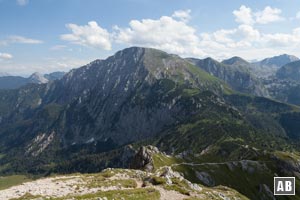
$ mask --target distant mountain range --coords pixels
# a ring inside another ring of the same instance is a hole
[[[224,81],[233,89],[242,93],[271,98],[284,102],[300,105],[300,96],[298,92],[300,85],[300,72],[299,74],[300,63],[298,58],[294,56],[284,54],[282,55],[264,59],[260,62],[250,63],[239,57],[235,57],[219,62],[211,58],[202,59],[192,58],[187,58],[188,61],[204,70],[210,74]]]
[[[49,81],[51,81],[62,78],[65,73],[66,72],[55,72],[48,74],[43,75],[36,72],[27,78],[19,76],[13,76],[7,73],[1,73],[0,76],[0,89],[16,89],[21,87],[27,84],[32,83],[39,84],[46,83]]]
[[[207,58],[202,60],[193,58],[187,59],[189,61],[204,70],[210,74],[223,80],[228,84],[229,84],[231,88],[235,90],[243,93],[247,93],[259,96],[269,96],[266,90],[260,81],[250,70],[250,66],[251,64],[241,58],[237,57],[232,58],[227,60],[222,61],[221,63],[211,58]]]
[[[250,66],[250,67],[254,74],[255,74],[260,77],[264,77],[264,78],[275,75],[278,69],[283,66],[289,63],[296,61],[300,60],[299,59],[298,57],[291,55],[284,54],[282,55],[276,56],[269,58],[264,59],[261,61],[253,63]]]
[[[300,59],[297,57],[292,55],[284,54],[282,55],[276,56],[269,58],[264,59],[261,61],[254,64],[258,64],[262,66],[272,66],[270,67],[274,66],[278,68],[283,66],[291,62],[297,61]]]

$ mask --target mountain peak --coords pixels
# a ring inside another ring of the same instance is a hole
[[[283,55],[280,55],[264,59],[258,63],[263,66],[273,66],[278,67],[278,68],[287,64],[291,62],[293,62],[299,60],[299,58],[295,56],[286,54],[281,54]]]
[[[233,57],[222,61],[223,64],[232,65],[241,65],[246,66],[244,65],[248,65],[251,64],[242,58],[237,56],[236,56]]]
[[[48,81],[48,79],[47,79],[41,74],[37,72],[33,73],[29,78],[29,79],[31,83],[36,83],[40,84],[47,83]]]

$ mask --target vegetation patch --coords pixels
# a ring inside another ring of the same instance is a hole
[[[105,198],[110,199],[117,199],[136,200],[159,200],[160,198],[160,193],[156,190],[153,188],[139,188],[139,189],[119,190],[110,191],[104,192],[98,192],[94,194],[88,194],[80,196],[72,196],[60,198],[51,198],[51,200],[64,200],[69,198],[72,199],[77,200],[94,199],[107,197]]]
[[[11,175],[13,176],[8,176],[0,177],[0,190],[6,189],[16,185],[22,184],[22,183],[30,181],[31,179],[30,180],[27,176],[23,175]]]

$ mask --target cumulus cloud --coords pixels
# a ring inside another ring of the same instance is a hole
[[[300,45],[300,27],[292,30],[291,33],[270,33],[266,34],[255,28],[252,25],[242,24],[236,28],[232,29],[223,29],[210,33],[202,33],[199,48],[204,49],[206,54],[210,56],[223,59],[224,58],[233,56],[237,55],[242,56],[249,59],[266,57],[284,53],[298,54],[298,49]]]
[[[241,35],[242,35],[242,37],[248,41],[259,41],[259,40],[261,36],[260,32],[256,29],[249,25],[240,25],[238,28],[238,29],[237,33]]]
[[[281,16],[282,11],[281,10],[277,8],[273,8],[269,6],[265,7],[263,10],[255,12],[252,11],[252,9],[244,5],[242,5],[238,10],[234,10],[233,13],[235,17],[235,21],[242,24],[246,24],[251,25],[256,23],[259,24],[266,24],[274,22],[283,21],[284,19],[285,18]]]
[[[8,60],[13,58],[14,57],[10,54],[6,53],[1,53],[0,51],[0,60]]]
[[[71,24],[67,24],[66,26],[72,33],[68,34],[64,34],[59,37],[63,40],[68,41],[72,43],[84,46],[89,46],[99,48],[101,48],[105,50],[111,50],[111,43],[110,36],[109,32],[105,29],[101,27],[94,21],[89,21],[87,25],[79,26],[81,25]]]
[[[260,12],[255,13],[256,18],[256,22],[260,24],[265,24],[273,22],[283,21],[285,19],[281,16],[280,16],[282,12],[281,10],[277,8],[273,8],[269,6],[268,6],[262,11],[258,11]]]
[[[224,29],[218,30],[212,33],[202,33],[201,36],[200,48],[205,49],[206,53],[211,56],[216,57],[222,57],[225,55],[231,54],[234,51],[245,49],[253,48],[253,43],[257,42],[261,39],[261,35],[259,31],[253,28],[252,26],[243,24],[234,29]]]
[[[151,19],[133,20],[129,22],[129,27],[125,28],[121,28],[117,26],[114,27],[115,32],[114,35],[115,42],[124,44],[144,46],[156,48],[167,51],[173,53],[184,55],[196,55],[198,56],[203,55],[202,49],[198,48],[199,38],[196,32],[196,29],[189,25],[188,24],[187,20],[191,16],[189,15],[190,11],[178,11],[174,12],[172,16],[163,16],[158,19]]]
[[[252,24],[254,23],[253,14],[251,8],[247,7],[244,5],[243,5],[238,9],[240,10],[234,10],[233,13],[235,17],[235,21],[242,24]]]
[[[29,0],[17,0],[17,4],[21,6],[27,5],[29,2]]]
[[[263,39],[266,42],[271,46],[276,47],[286,47],[299,46],[300,44],[300,27],[293,30],[291,34],[281,33],[269,34],[265,34]]]

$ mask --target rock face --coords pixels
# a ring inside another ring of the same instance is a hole
[[[276,162],[276,165],[280,173],[284,174],[287,176],[295,176],[299,178],[300,178],[300,163],[298,155],[292,154],[287,158],[283,159],[283,158],[277,155],[275,155],[271,158]]]
[[[261,195],[261,199],[267,199],[276,200],[275,196],[274,196],[272,191],[271,190],[267,185],[263,184],[262,184],[260,185],[259,186],[259,190]]]
[[[153,160],[152,155],[156,153],[159,153],[159,151],[156,147],[152,146],[142,146],[138,151],[134,157],[130,164],[130,168],[137,169],[143,169],[143,170],[151,172],[154,168],[153,164]]]
[[[271,97],[280,101],[285,102],[292,104],[300,105],[300,93],[298,92],[300,88],[300,61],[296,61],[287,64],[279,68],[274,76],[265,79],[264,82],[268,90]]]
[[[29,82],[31,83],[35,83],[40,84],[46,83],[50,80],[47,79],[41,74],[37,72],[33,73],[29,78]]]
[[[196,172],[196,175],[198,179],[206,185],[209,186],[214,186],[215,184],[215,182],[211,176],[206,172]]]
[[[300,84],[300,61],[296,61],[287,64],[283,66],[277,71],[276,76],[279,79],[285,79],[299,82]]]

